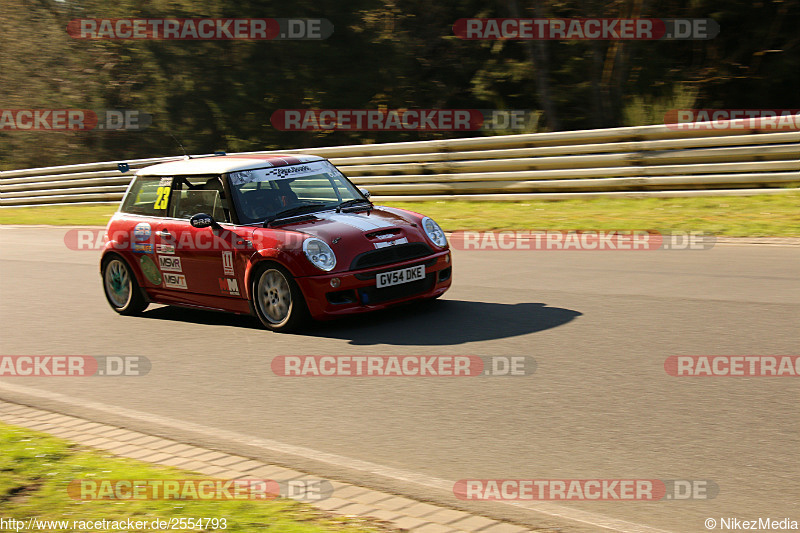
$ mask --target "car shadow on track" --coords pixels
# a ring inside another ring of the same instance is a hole
[[[314,323],[296,335],[346,340],[353,345],[389,344],[394,345],[451,345],[518,336],[545,330],[564,325],[583,313],[573,310],[548,306],[542,303],[527,303],[509,304],[456,300],[438,300],[397,307],[368,314],[346,317],[335,320]],[[203,324],[228,326],[259,330],[263,329],[255,317],[201,310],[165,306],[146,311],[142,316],[146,318]]]
[[[252,316],[221,312],[178,307],[174,306],[161,306],[156,308],[150,308],[141,315],[144,318],[209,325],[216,325],[245,328],[265,331],[258,319]]]
[[[342,318],[336,321],[319,323],[301,334],[310,336],[348,340],[353,345],[389,344],[394,345],[451,345],[518,336],[545,330],[566,324],[582,314],[573,310],[555,307],[549,307],[542,303],[527,303],[509,304],[456,300],[437,300],[393,308],[372,314]]]

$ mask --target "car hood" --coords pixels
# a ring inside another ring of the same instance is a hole
[[[430,246],[420,224],[422,215],[408,211],[385,207],[375,207],[369,211],[347,212],[338,213],[331,211],[313,213],[313,218],[303,219],[287,224],[282,224],[273,229],[285,232],[305,234],[320,238],[330,245],[336,254],[338,262],[335,272],[340,270],[350,263],[350,259],[360,254],[386,246],[408,243],[422,242]]]
[[[285,230],[292,230],[310,234],[330,242],[338,237],[342,239],[375,234],[385,234],[388,238],[391,234],[391,230],[399,230],[405,235],[412,234],[421,236],[419,228],[419,220],[410,213],[405,213],[389,208],[374,208],[369,211],[345,212],[337,213],[332,210],[314,214],[314,218],[280,226]]]

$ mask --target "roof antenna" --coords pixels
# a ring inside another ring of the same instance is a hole
[[[172,138],[178,145],[182,150],[184,154],[187,159],[191,159],[192,157],[188,154],[183,146],[177,138],[173,135],[171,131],[168,131],[168,133]]]

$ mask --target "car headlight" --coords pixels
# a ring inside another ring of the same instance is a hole
[[[438,247],[443,248],[447,246],[447,240],[445,234],[438,224],[429,217],[422,218],[422,226],[429,239]]]
[[[311,263],[318,268],[324,271],[330,271],[336,266],[336,258],[334,253],[327,243],[317,238],[309,238],[303,242],[303,250],[306,256]]]

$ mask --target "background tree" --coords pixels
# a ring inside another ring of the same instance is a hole
[[[0,132],[0,169],[6,169],[180,154],[173,135],[193,154],[217,150],[244,151],[486,135],[482,132],[283,132],[271,127],[270,116],[278,109],[313,108],[355,109],[394,108],[531,109],[543,114],[531,131],[609,127],[663,122],[664,111],[679,107],[745,108],[797,108],[800,83],[800,1],[794,0],[752,2],[743,0],[516,0],[350,0],[298,0],[289,8],[278,0],[114,0],[4,0],[0,5],[4,31],[0,36],[0,109],[29,108],[135,109],[152,114],[153,126],[142,132],[97,131],[77,132]],[[721,26],[719,37],[708,41],[465,41],[453,36],[452,23],[461,17],[713,17]],[[68,20],[85,17],[96,18],[250,17],[327,18],[335,25],[334,35],[325,41],[123,41],[70,39],[65,30]]]

